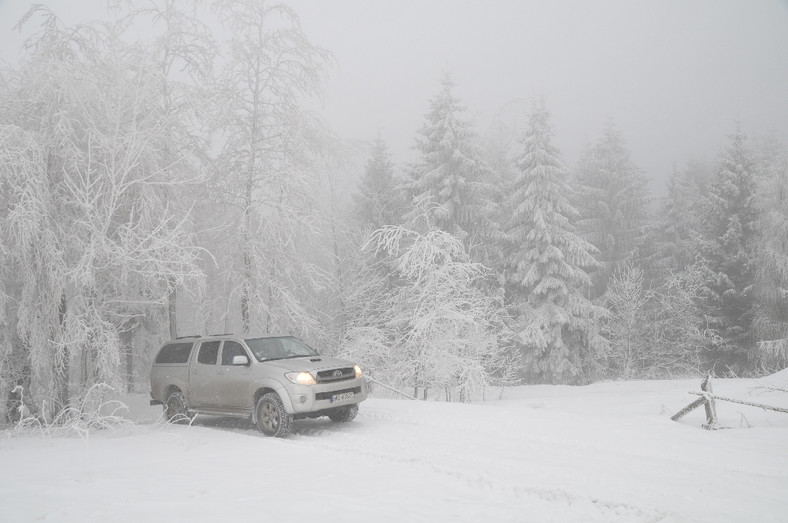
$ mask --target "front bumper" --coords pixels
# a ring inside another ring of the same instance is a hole
[[[368,386],[366,380],[363,376],[349,380],[324,384],[304,385],[286,384],[285,388],[290,398],[293,409],[293,414],[307,414],[359,403],[368,397]],[[353,392],[351,399],[332,400],[337,394],[343,394],[348,392]]]

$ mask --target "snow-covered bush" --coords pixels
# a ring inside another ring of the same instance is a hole
[[[124,403],[117,399],[112,399],[118,395],[119,390],[102,383],[98,383],[89,388],[81,397],[80,403],[57,411],[54,417],[48,417],[46,413],[55,412],[44,400],[40,406],[30,405],[23,401],[23,414],[12,430],[6,433],[9,437],[16,435],[39,434],[43,436],[88,437],[91,431],[101,430],[133,423],[121,414],[129,409]]]
[[[360,327],[350,330],[345,353],[374,367],[376,378],[393,385],[413,388],[414,394],[426,398],[429,390],[437,391],[448,400],[468,401],[483,398],[488,387],[511,379],[514,368],[499,342],[499,335],[504,326],[499,316],[500,304],[480,290],[478,285],[487,274],[484,266],[471,262],[461,240],[442,230],[432,229],[423,234],[400,226],[388,226],[374,231],[366,248],[388,256],[397,280],[386,292],[384,299],[390,308],[386,323],[378,327]]]

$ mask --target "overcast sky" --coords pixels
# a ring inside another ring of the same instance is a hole
[[[457,86],[456,93],[468,109],[466,115],[482,134],[496,117],[523,121],[533,95],[543,95],[553,116],[555,138],[569,167],[574,166],[584,147],[597,138],[606,122],[613,121],[628,141],[633,159],[655,183],[657,191],[675,163],[681,168],[689,159],[713,161],[740,119],[751,138],[772,131],[788,139],[788,0],[553,0],[549,1],[502,0],[290,0],[312,42],[333,52],[338,64],[329,81],[324,106],[325,117],[340,136],[354,140],[372,140],[380,129],[398,163],[414,159],[413,142],[444,70],[450,72]],[[11,29],[31,1],[0,0],[0,58],[12,62],[22,38]],[[69,23],[102,16],[104,2],[97,0],[41,0]]]

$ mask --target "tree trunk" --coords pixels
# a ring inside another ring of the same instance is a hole
[[[249,334],[251,328],[250,307],[250,297],[252,286],[252,260],[250,235],[251,219],[251,204],[252,200],[251,179],[251,172],[250,175],[250,180],[247,184],[246,190],[245,203],[242,226],[243,256],[243,278],[241,298],[241,312],[243,333]]]
[[[342,269],[340,250],[337,238],[336,225],[332,221],[332,233],[333,253],[336,270],[336,274],[339,285],[339,292],[338,305],[339,311],[338,315],[340,330],[340,340],[344,334],[346,318],[345,309],[345,303],[343,293],[344,292],[343,281],[344,277]]]
[[[177,339],[177,317],[176,312],[177,294],[177,290],[175,282],[171,277],[169,283],[170,287],[170,291],[168,295],[168,307],[169,329],[171,339]]]
[[[129,393],[133,392],[134,384],[134,362],[133,339],[133,325],[126,325],[126,328],[122,329],[119,334],[121,346],[124,353],[125,353],[126,358],[126,388]]]
[[[68,349],[63,344],[56,349],[54,374],[55,382],[55,392],[56,396],[55,405],[55,417],[61,412],[69,406],[69,395],[70,365]],[[58,308],[59,326],[61,330],[64,328],[65,318],[67,311],[67,303],[65,293],[62,293],[60,303]]]
[[[243,254],[244,270],[244,280],[242,288],[241,303],[241,311],[243,332],[247,334],[250,332],[250,302],[251,274],[251,257],[247,250],[245,250]],[[246,233],[244,236],[246,244]],[[245,245],[244,249],[248,249]]]

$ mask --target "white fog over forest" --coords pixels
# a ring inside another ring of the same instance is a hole
[[[0,460],[14,465],[0,474],[0,520],[86,521],[257,519],[260,500],[278,521],[299,520],[298,506],[331,511],[331,521],[779,521],[788,520],[788,370],[788,4],[784,1],[537,1],[188,0],[44,1],[0,0],[0,422]],[[356,363],[371,391],[352,424],[296,418],[289,438],[267,438],[256,431],[257,413],[235,421],[192,413],[186,425],[162,420],[162,406],[149,405],[153,359],[168,339],[219,334],[297,336],[323,355]],[[233,505],[188,500],[218,478],[265,485],[265,492],[245,487]],[[229,459],[195,463],[199,450],[233,447]],[[151,474],[175,484],[167,498],[146,486]],[[284,474],[285,481],[258,475],[267,465]],[[674,416],[694,400],[697,410]]]

